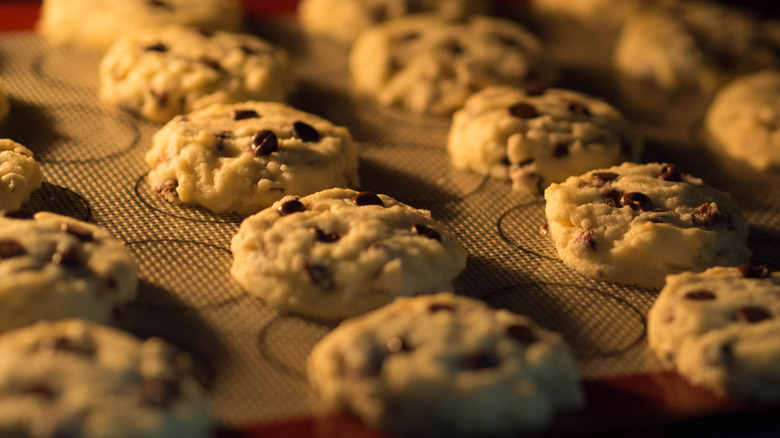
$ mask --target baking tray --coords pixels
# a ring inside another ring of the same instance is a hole
[[[228,273],[232,260],[228,245],[242,218],[168,204],[151,194],[143,157],[159,125],[140,121],[102,106],[97,97],[99,54],[52,46],[34,32],[13,32],[0,36],[0,71],[13,110],[2,134],[32,148],[44,171],[44,188],[34,193],[26,208],[62,213],[103,226],[127,244],[140,266],[139,296],[120,325],[142,337],[159,335],[192,354],[226,436],[387,436],[322,406],[307,384],[304,364],[310,348],[335,325],[279,312],[242,290]],[[656,291],[607,284],[581,276],[561,264],[549,239],[538,232],[545,220],[543,198],[510,190],[510,183],[456,170],[449,165],[445,144],[450,118],[420,116],[380,106],[350,90],[346,45],[304,34],[292,17],[256,21],[252,32],[287,49],[292,55],[299,84],[290,104],[350,128],[360,148],[360,170],[363,189],[384,193],[412,206],[428,209],[457,235],[469,252],[468,267],[455,282],[456,291],[529,316],[547,328],[561,332],[571,344],[581,371],[589,404],[583,412],[560,415],[546,434],[553,436],[599,435],[605,432],[682,433],[688,426],[729,433],[728,427],[717,424],[715,414],[738,417],[745,430],[763,431],[769,408],[743,405],[694,388],[655,360],[646,345],[646,313],[655,298]],[[531,24],[546,41],[550,54],[563,68],[557,85],[600,96],[622,110],[647,144],[643,161],[669,161],[736,197],[752,229],[749,238],[755,262],[780,267],[780,174],[762,174],[710,151],[700,123],[709,98],[696,94],[660,95],[613,73],[610,60],[615,34],[558,22]]]

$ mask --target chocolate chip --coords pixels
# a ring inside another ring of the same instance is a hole
[[[231,112],[231,118],[236,121],[254,118],[260,118],[259,114],[254,110],[248,109],[243,110],[236,110]]]
[[[678,169],[674,164],[665,164],[660,170],[657,178],[668,181],[682,181],[681,173]]]
[[[768,266],[762,265],[753,265],[749,263],[746,263],[739,266],[738,269],[741,274],[743,278],[750,279],[764,279],[769,277],[771,272]]]
[[[158,8],[158,9],[173,10],[173,7],[169,4],[168,3],[161,0],[147,0],[147,5],[151,7]]]
[[[498,367],[499,363],[498,361],[493,355],[486,353],[482,352],[478,352],[469,355],[463,358],[464,363],[468,369],[473,370],[479,370]]]
[[[378,195],[373,192],[367,191],[362,191],[356,195],[353,199],[357,206],[361,206],[376,205],[380,206],[384,206],[383,202]]]
[[[24,255],[26,252],[24,248],[18,241],[9,239],[0,240],[0,260],[2,260],[19,256]]]
[[[530,119],[535,118],[539,116],[534,106],[530,104],[521,102],[510,106],[508,110],[511,116],[519,118],[524,119]]]
[[[17,392],[26,395],[30,395],[39,397],[47,399],[53,399],[56,395],[56,393],[52,387],[46,384],[41,382],[35,383],[28,383],[21,386],[17,389]]]
[[[156,378],[142,380],[140,386],[138,396],[139,403],[147,406],[158,407],[162,407],[169,406],[180,396],[181,392],[178,384],[167,379]]]
[[[558,143],[554,148],[552,154],[555,158],[559,158],[559,159],[569,155],[569,145],[564,143]]]
[[[692,211],[692,221],[696,226],[708,228],[725,221],[727,218],[724,212],[718,209],[717,205],[714,203],[704,203]]]
[[[65,245],[59,245],[51,257],[51,262],[58,265],[69,267],[78,267],[80,264],[80,249],[77,245],[67,244]]]
[[[409,32],[398,38],[399,42],[410,42],[419,38],[421,33],[417,32]]]
[[[716,295],[710,291],[704,290],[696,290],[686,293],[684,296],[685,299],[700,301],[707,301],[716,299]]]
[[[178,194],[176,190],[178,186],[178,182],[175,180],[167,180],[162,183],[154,188],[155,193],[159,196],[165,200],[170,203],[174,203],[178,201]]]
[[[335,287],[330,271],[327,266],[315,262],[305,261],[304,264],[304,269],[308,275],[311,282],[316,285],[326,290],[331,290]]]
[[[83,356],[92,356],[96,353],[94,346],[89,343],[78,343],[71,339],[61,336],[49,336],[41,339],[35,344],[34,348],[39,351],[50,354],[59,353],[66,353],[75,354]]]
[[[421,224],[415,224],[412,228],[413,232],[421,236],[434,240],[441,241],[441,234],[435,230],[425,225]]]
[[[603,185],[607,183],[615,180],[619,178],[619,174],[611,172],[595,172],[590,175],[591,181],[599,183],[597,184]]]
[[[315,239],[320,242],[328,243],[332,243],[338,241],[341,237],[336,233],[324,233],[321,229],[317,228],[313,228],[315,235]]]
[[[737,310],[736,315],[735,314],[737,320],[742,322],[755,323],[768,319],[772,318],[772,314],[764,308],[752,306],[748,306]]]
[[[590,110],[585,106],[576,102],[570,101],[565,103],[566,108],[571,112],[577,114],[585,116],[591,115]]]
[[[209,58],[203,57],[198,59],[198,62],[213,70],[218,71],[222,70],[222,68],[218,61]]]
[[[0,216],[7,218],[13,219],[17,219],[26,220],[34,219],[34,212],[26,210],[9,211],[3,210],[0,212]]]
[[[602,198],[604,203],[610,206],[610,207],[617,208],[621,206],[620,202],[623,195],[620,191],[616,190],[610,190],[605,192]]]
[[[167,106],[169,100],[169,96],[167,92],[163,91],[159,91],[152,90],[151,93],[154,98],[156,103],[159,107],[163,107]]]
[[[82,242],[93,242],[94,238],[93,232],[78,225],[72,224],[64,223],[60,225],[60,231],[67,233],[76,237]]]
[[[210,38],[214,36],[215,32],[210,30],[194,27],[193,30],[199,35],[205,38]]]
[[[305,207],[298,199],[294,199],[285,202],[280,205],[277,209],[277,211],[281,216],[285,216],[294,213],[301,212],[305,211]]]
[[[525,325],[519,324],[514,324],[506,328],[506,334],[516,341],[522,344],[529,345],[539,340],[531,328]]]
[[[163,53],[168,51],[168,47],[164,44],[160,42],[157,43],[152,45],[146,46],[143,49],[143,51],[150,52],[159,52]]]
[[[300,139],[305,142],[310,142],[315,143],[320,141],[321,137],[320,133],[313,127],[301,121],[297,121],[293,123],[292,133],[295,137]]]
[[[575,241],[583,243],[587,245],[591,250],[596,251],[597,247],[597,244],[595,236],[595,229],[586,229],[578,235]]]
[[[535,162],[535,159],[531,158],[520,161],[518,164],[518,167],[524,167],[529,165]]]
[[[441,311],[453,311],[456,309],[451,305],[443,303],[433,303],[428,306],[428,311],[431,313],[435,313]]]
[[[274,152],[278,151],[278,139],[275,133],[269,130],[261,130],[252,136],[250,147],[255,157],[263,156],[267,156]]]
[[[399,337],[391,337],[386,343],[388,351],[392,353],[407,352],[413,350],[409,345],[403,338]]]
[[[216,141],[215,146],[218,152],[223,152],[225,148],[226,143],[232,138],[232,133],[228,131],[223,131],[215,135]]]
[[[644,211],[642,212],[650,211],[653,207],[652,202],[648,196],[642,193],[638,192],[631,192],[623,194],[620,198],[620,206],[629,206],[633,210]]]
[[[453,39],[447,41],[444,46],[447,51],[454,56],[459,55],[465,52],[465,48],[463,46],[459,41]]]

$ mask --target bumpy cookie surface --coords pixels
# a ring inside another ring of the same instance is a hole
[[[313,33],[327,35],[346,42],[351,42],[362,32],[372,26],[407,14],[434,11],[453,18],[464,17],[470,14],[479,14],[489,12],[489,2],[482,0],[302,0],[298,7],[298,16],[304,29]]]
[[[556,410],[577,408],[585,404],[574,359],[561,335],[542,328],[526,317],[503,310],[492,309],[480,301],[445,292],[433,295],[399,299],[381,309],[343,322],[314,346],[307,363],[310,383],[329,406],[353,412],[372,425],[416,436],[518,436],[541,429],[551,418]]]
[[[589,170],[606,167],[638,159],[641,143],[630,131],[624,118],[616,109],[601,100],[574,91],[559,89],[547,89],[542,95],[507,87],[489,87],[471,96],[462,109],[454,114],[448,140],[448,152],[455,168],[465,169],[499,178],[511,178],[515,190],[539,193],[551,182],[561,182],[570,176],[579,175]]]
[[[178,24],[197,27],[207,30],[216,30],[239,31],[243,29],[244,13],[238,0],[44,0],[37,30],[55,44],[69,44],[95,50],[105,51],[121,37],[143,29],[154,29],[169,24]]]
[[[780,47],[780,40],[757,20],[736,10],[711,2],[687,1],[683,2],[669,2],[637,11],[626,23],[618,40],[614,60],[617,69],[628,76],[640,78],[667,90],[678,90],[691,86],[711,93],[731,75],[759,67],[777,65],[776,47]]]
[[[432,15],[423,14],[399,19],[374,27],[361,34],[353,46],[350,56],[350,67],[356,90],[374,96],[383,105],[399,105],[418,113],[449,114],[462,106],[467,97],[476,91],[491,85],[508,85],[522,87],[547,86],[555,76],[555,70],[544,55],[540,41],[533,35],[517,24],[499,19],[477,16],[460,21],[451,21]]]
[[[214,420],[205,401],[202,390],[192,375],[191,359],[157,337],[141,342],[128,333],[82,320],[64,320],[55,322],[43,322],[4,334],[0,342],[0,435],[7,437],[35,437],[114,438],[127,437],[150,438],[210,438]]]
[[[197,204],[215,212],[255,213],[287,195],[305,195],[333,187],[355,187],[359,185],[357,149],[348,130],[315,116],[278,103],[251,101],[232,105],[215,104],[203,110],[174,118],[154,135],[152,148],[146,155],[146,161],[152,168],[149,174],[149,182],[156,193],[171,203]]]
[[[772,401],[780,401],[780,273],[771,273],[766,267],[746,264],[738,267],[715,267],[700,273],[688,272],[670,276],[648,315],[648,339],[651,348],[660,359],[673,363],[682,374],[693,383],[707,387],[720,394],[731,395],[739,398]]]
[[[84,318],[102,323],[114,322],[115,312],[135,296],[137,281],[137,268],[131,254],[122,243],[100,227],[64,216],[43,212],[31,218],[17,218],[0,215],[0,332],[29,324],[43,319]]]
[[[759,170],[780,169],[780,73],[772,69],[741,77],[719,90],[708,110],[705,119],[705,127],[709,135],[731,156],[744,161]]]
[[[21,145],[9,139],[0,139],[0,210],[13,211],[18,210],[24,202],[28,200],[31,193],[42,185],[42,174],[37,162],[34,160],[32,151]]]
[[[590,172],[578,177],[571,177],[563,183],[550,185],[545,192],[546,206],[545,210],[551,236],[559,256],[567,266],[587,276],[614,283],[652,288],[662,288],[666,275],[687,271],[701,271],[714,266],[734,266],[747,262],[752,254],[746,243],[748,227],[739,207],[730,196],[707,185],[702,180],[680,172],[674,165],[654,163],[646,164],[625,163],[619,166]]]
[[[214,103],[230,104],[249,100],[284,101],[292,86],[292,75],[286,52],[254,36],[224,32],[204,32],[192,27],[169,26],[159,29],[151,29],[125,36],[113,45],[100,64],[100,97],[106,103],[154,122],[165,123],[176,115],[202,109]]]
[[[326,319],[340,319],[363,313],[388,303],[398,296],[436,292],[452,288],[450,282],[465,268],[466,253],[453,235],[441,224],[432,219],[428,211],[413,208],[384,195],[345,189],[330,189],[304,197],[287,196],[269,208],[244,220],[231,245],[234,260],[231,273],[244,288],[279,309]]]

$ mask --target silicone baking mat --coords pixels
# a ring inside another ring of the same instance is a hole
[[[243,291],[230,277],[230,240],[240,224],[241,216],[212,214],[202,209],[171,206],[153,195],[146,179],[148,169],[142,159],[158,126],[106,109],[97,99],[99,54],[54,47],[33,32],[17,32],[0,36],[0,73],[13,108],[1,134],[32,148],[43,169],[45,182],[25,207],[34,210],[51,210],[102,225],[127,244],[140,266],[139,296],[121,325],[142,337],[158,334],[192,354],[221,423],[230,429],[321,415],[326,411],[306,384],[305,361],[310,348],[334,325],[280,313]],[[254,33],[288,49],[295,60],[299,84],[290,104],[349,128],[360,145],[362,189],[385,193],[415,207],[428,209],[455,232],[469,252],[468,267],[455,283],[456,291],[529,316],[550,329],[563,333],[573,348],[583,377],[591,381],[619,376],[663,371],[646,347],[646,314],[656,295],[655,291],[611,285],[580,276],[558,262],[552,243],[538,231],[545,220],[543,198],[511,191],[509,183],[455,170],[449,165],[445,144],[450,118],[423,117],[392,108],[384,108],[351,91],[347,66],[348,46],[304,35],[293,20],[257,22]],[[554,23],[535,27],[563,69],[558,85],[602,97],[624,111],[646,143],[645,161],[668,161],[730,193],[739,201],[751,227],[750,242],[755,262],[780,268],[780,174],[761,174],[712,152],[699,126],[708,98],[689,94],[665,96],[620,79],[609,66],[614,34]]]

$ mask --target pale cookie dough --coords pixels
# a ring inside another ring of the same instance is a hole
[[[707,185],[702,180],[681,172],[674,165],[655,163],[645,164],[625,163],[619,166],[590,172],[578,177],[572,177],[560,184],[551,184],[545,191],[546,206],[545,210],[550,234],[560,258],[566,265],[584,275],[612,283],[659,289],[663,286],[666,275],[687,271],[702,271],[713,266],[735,266],[749,261],[751,252],[746,243],[748,227],[739,207],[730,196]]]
[[[712,92],[732,75],[762,66],[776,65],[778,60],[777,49],[780,45],[780,40],[770,36],[761,22],[739,11],[711,2],[687,1],[683,2],[669,2],[663,5],[639,10],[628,19],[618,40],[614,58],[616,68],[623,74],[646,81],[662,89],[673,91],[682,90],[690,87],[706,92]]]
[[[355,88],[360,92],[374,97],[383,105],[398,105],[417,113],[447,115],[460,108],[470,94],[491,85],[509,85],[523,88],[547,86],[556,76],[556,70],[548,59],[539,40],[518,24],[500,19],[476,16],[460,21],[451,21],[432,15],[423,14],[394,20],[367,30],[354,43],[350,56],[350,67]]]
[[[532,0],[531,5],[534,11],[544,15],[570,18],[591,27],[604,26],[611,29],[623,24],[627,17],[648,1],[646,0]]]
[[[348,130],[318,117],[279,103],[251,101],[232,105],[215,104],[203,110],[174,118],[153,136],[153,147],[146,155],[146,161],[152,168],[149,174],[149,183],[157,194],[171,203],[197,204],[217,213],[234,212],[247,215],[255,213],[269,206],[286,195],[306,195],[333,187],[355,187],[359,186],[357,149]]]
[[[42,185],[42,173],[37,162],[34,160],[32,151],[22,145],[11,140],[0,138],[0,210],[11,211],[17,211],[29,198],[30,194]]]
[[[440,223],[431,218],[430,212],[413,208],[384,195],[345,189],[330,189],[305,197],[287,196],[269,208],[244,220],[231,245],[234,259],[231,274],[248,291],[263,298],[267,303],[282,310],[325,319],[340,319],[360,314],[388,303],[399,296],[436,292],[451,289],[451,282],[466,266],[466,252],[453,235]]]
[[[705,121],[706,131],[719,146],[730,156],[745,161],[758,170],[780,169],[780,72],[773,70],[766,70],[739,78],[718,91],[706,114]]]
[[[648,339],[650,347],[660,359],[674,364],[679,372],[695,384],[706,387],[721,395],[730,395],[741,399],[780,402],[780,273],[771,273],[767,267],[745,264],[737,268],[716,267],[699,274],[688,272],[667,277],[666,284],[648,314]]]
[[[480,301],[445,292],[429,296],[402,298],[376,311],[345,321],[315,345],[308,359],[308,374],[310,383],[328,406],[353,412],[369,424],[411,436],[525,436],[543,428],[558,410],[569,410],[583,407],[584,400],[573,355],[560,334],[543,329],[530,319],[503,309],[495,310]]]
[[[45,319],[84,318],[102,323],[112,323],[126,303],[135,297],[137,281],[137,267],[130,252],[122,243],[100,227],[68,217],[42,211],[30,219],[19,214],[0,215],[0,332],[12,329]]]
[[[481,0],[302,0],[298,7],[298,17],[304,29],[308,32],[330,36],[345,42],[352,42],[362,32],[374,25],[409,14],[434,11],[448,17],[455,18],[465,17],[471,14],[487,14],[490,10],[489,1]]]
[[[40,323],[4,334],[0,341],[0,436],[7,437],[133,438],[207,438],[212,436],[214,417],[205,399],[204,392],[193,376],[192,359],[161,339],[153,337],[141,342],[129,333],[82,320],[75,319]]]
[[[642,142],[631,132],[625,119],[617,110],[602,100],[578,92],[561,89],[548,89],[542,93],[534,93],[507,87],[489,87],[471,96],[462,109],[454,114],[448,140],[448,151],[454,167],[500,178],[510,178],[514,190],[539,194],[552,182],[561,182],[570,176],[579,175],[589,170],[607,167],[627,161],[638,161]]]
[[[243,31],[244,12],[239,0],[45,0],[42,5],[41,16],[37,26],[38,31],[53,43],[60,45],[72,45],[104,52],[123,36],[144,29],[154,29],[170,24],[177,24],[196,27],[207,30]]]
[[[142,31],[124,37],[113,45],[100,64],[100,98],[107,104],[153,122],[165,123],[177,115],[202,109],[214,103],[228,104],[252,100],[283,102],[293,87],[291,67],[286,52],[252,35],[223,32],[204,32],[194,28],[176,25]]]

